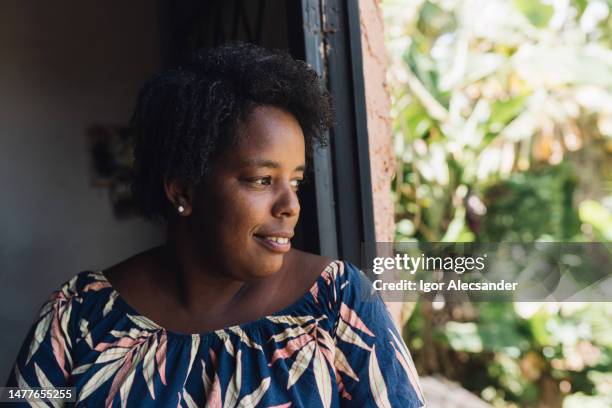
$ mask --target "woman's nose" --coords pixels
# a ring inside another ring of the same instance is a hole
[[[274,216],[281,216],[292,217],[298,215],[300,211],[300,207],[299,200],[297,194],[292,187],[288,181],[281,187],[274,206]]]

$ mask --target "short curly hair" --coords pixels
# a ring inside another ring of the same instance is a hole
[[[284,51],[266,49],[252,44],[235,42],[197,51],[184,65],[157,75],[148,81],[139,94],[130,127],[133,135],[134,161],[134,174],[131,190],[137,207],[142,215],[151,221],[167,221],[169,206],[164,189],[164,181],[178,179],[191,185],[202,184],[210,173],[213,160],[237,141],[237,126],[246,119],[254,107],[264,105],[286,109],[296,117],[304,133],[308,167],[314,145],[327,146],[326,131],[331,127],[333,115],[330,95],[314,70],[304,62],[295,60]]]

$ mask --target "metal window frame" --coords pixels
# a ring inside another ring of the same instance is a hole
[[[358,2],[354,0],[301,0],[304,32],[305,59],[326,81],[332,96],[336,115],[334,125],[330,133],[330,144],[327,149],[315,151],[313,157],[319,238],[321,254],[335,258],[342,258],[360,267],[362,242],[375,242],[374,219],[364,79]]]

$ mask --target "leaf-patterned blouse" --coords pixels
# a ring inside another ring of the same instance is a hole
[[[23,389],[33,387],[75,387],[76,406],[87,407],[119,406],[138,407],[303,407],[422,407],[424,403],[417,376],[409,351],[392,322],[388,309],[363,272],[349,262],[336,260],[325,268],[307,293],[298,301],[278,312],[254,321],[200,334],[185,334],[169,331],[142,315],[126,303],[101,272],[82,271],[56,291],[42,307],[39,318],[28,334],[6,385]]]

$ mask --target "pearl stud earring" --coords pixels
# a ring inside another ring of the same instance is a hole
[[[181,213],[183,213],[185,209],[184,208],[183,206],[179,206],[178,208],[178,212]]]

